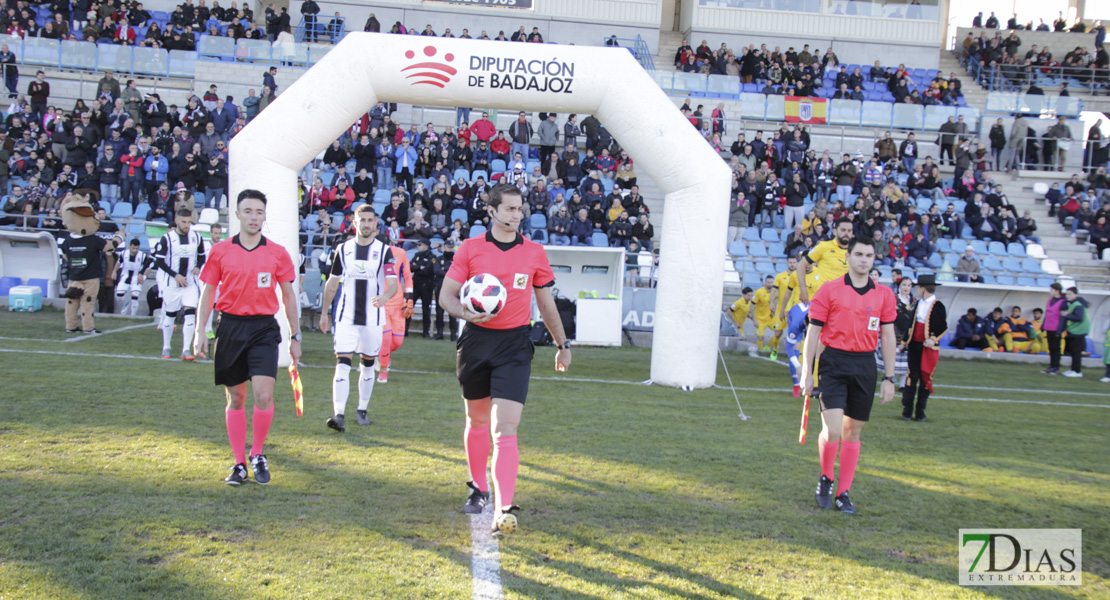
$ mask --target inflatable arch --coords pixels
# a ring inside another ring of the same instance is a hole
[[[236,136],[230,145],[230,197],[247,188],[261,189],[269,198],[267,235],[298,255],[297,172],[380,100],[439,106],[503,107],[507,109],[596,115],[636,162],[665,192],[666,209],[661,229],[662,258],[660,265],[651,371],[653,383],[684,388],[710,387],[715,381],[727,218],[731,179],[729,170],[626,49],[482,41],[352,32]],[[233,217],[230,230],[235,234],[239,226]]]

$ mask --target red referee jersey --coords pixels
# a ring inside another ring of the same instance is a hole
[[[507,300],[505,306],[495,317],[480,326],[492,329],[512,329],[530,324],[532,289],[554,285],[554,275],[542,245],[517,235],[516,241],[507,244],[495,241],[490,231],[485,236],[466,240],[460,246],[446,276],[461,284],[473,276],[484,273],[490,273],[497,277],[507,289]]]
[[[885,286],[876,286],[870,276],[864,288],[853,288],[849,274],[841,278],[827,282],[815,294],[809,309],[810,322],[823,327],[820,341],[827,346],[849,352],[874,352],[877,348],[881,325],[894,323],[896,316],[896,299],[892,290]]]
[[[199,278],[203,283],[217,285],[219,294],[215,309],[221,312],[239,316],[262,315],[276,315],[279,309],[277,290],[280,283],[294,281],[296,273],[291,258],[284,247],[262,236],[258,245],[249,250],[244,249],[237,235],[213,246]]]

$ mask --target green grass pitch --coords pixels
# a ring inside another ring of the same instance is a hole
[[[683,391],[630,384],[649,378],[649,350],[576,348],[570,374],[556,375],[552,348],[537,349],[530,396],[520,432],[522,462],[516,499],[523,507],[520,533],[500,544],[501,574],[505,598],[665,599],[848,598],[1110,598],[1110,389],[1094,371],[1079,381],[1041,375],[1034,365],[942,359],[927,424],[901,422],[898,401],[875,409],[865,432],[853,498],[861,512],[854,517],[815,509],[819,416],[812,412],[808,445],[797,444],[801,401],[790,397],[787,367],[727,352],[729,371],[737,387],[782,390],[738,392],[749,421],[741,421],[730,390]],[[105,335],[68,341],[58,310],[0,315],[0,599],[61,599],[470,598],[472,590],[469,520],[460,511],[466,493],[461,400],[453,373],[454,345],[410,337],[396,356],[390,382],[376,386],[367,429],[352,424],[342,436],[324,428],[331,411],[332,354],[328,336],[305,334],[305,416],[295,418],[288,380],[281,372],[276,395],[277,413],[266,451],[274,476],[270,487],[222,485],[231,461],[224,425],[222,392],[211,384],[212,364],[159,361],[160,334],[153,326],[116,331],[136,324],[134,320],[98,318]],[[956,585],[959,528],[1083,528],[1084,584],[1077,588],[966,588]]]

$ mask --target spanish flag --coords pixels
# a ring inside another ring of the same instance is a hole
[[[789,122],[799,122],[809,124],[822,124],[826,123],[826,99],[822,98],[803,97],[793,96],[785,96],[785,120]]]

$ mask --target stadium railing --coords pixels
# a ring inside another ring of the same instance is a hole
[[[613,36],[602,38],[602,45],[607,46],[613,46],[611,42],[616,41],[618,46],[628,49],[645,70],[650,74],[655,74],[654,60],[649,47],[641,35],[637,34],[635,38],[624,38]]]
[[[974,56],[962,56],[963,48],[959,47],[953,53],[959,56],[974,80],[985,89],[993,91],[1010,92],[1019,92],[1031,84],[1035,84],[1041,87],[1054,88],[1066,83],[1070,88],[1085,89],[1095,92],[1099,83],[1104,90],[1110,90],[1110,69],[1098,69],[1091,67],[1078,67],[1058,66],[1054,67],[1015,65],[985,65]]]
[[[1030,95],[1019,91],[1017,92],[989,92],[984,112],[989,115],[998,114],[1027,114],[1040,117],[1049,116],[1059,116],[1078,117],[1084,109],[1084,103],[1082,99],[1069,96]]]
[[[327,40],[333,44],[338,42],[346,33],[345,25],[346,21],[346,17],[326,16],[316,15],[316,21],[310,32],[309,27],[302,18],[301,22],[297,25],[294,32],[294,36],[298,43],[303,43],[310,33],[314,34],[314,39],[318,41],[322,39]]]

